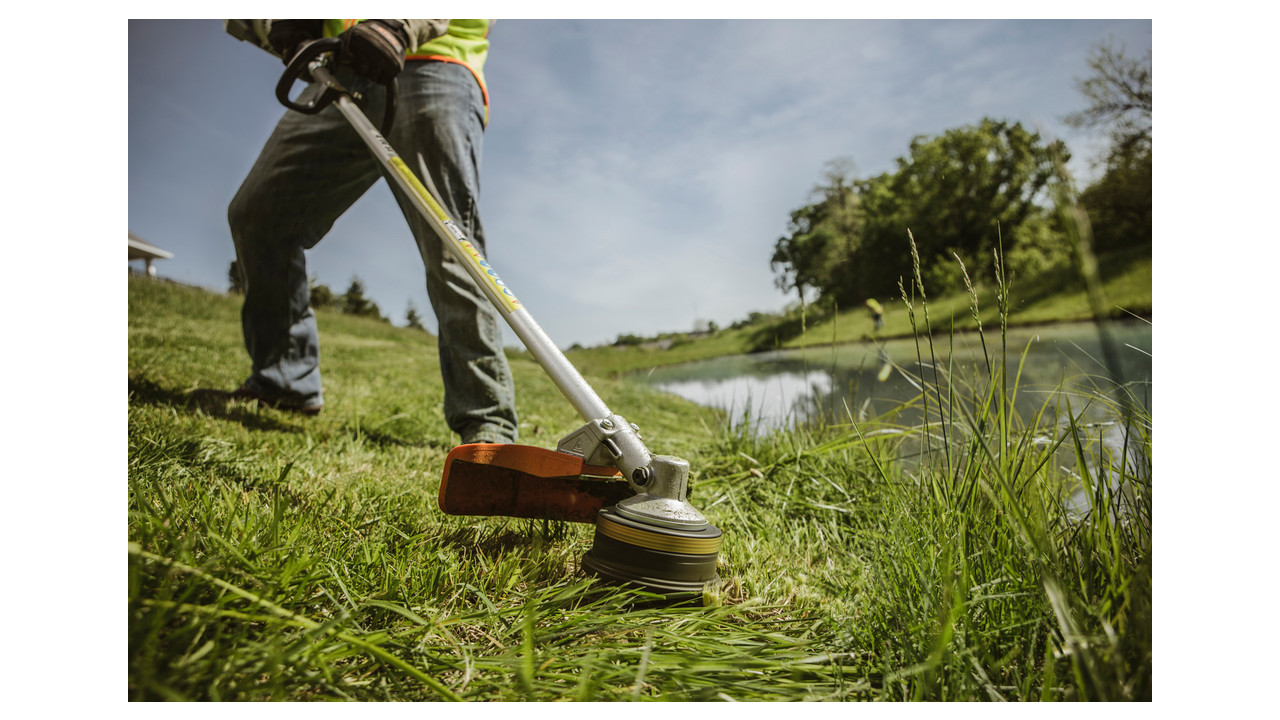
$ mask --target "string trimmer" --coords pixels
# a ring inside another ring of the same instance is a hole
[[[388,83],[388,107],[381,134],[357,107],[358,95],[340,85],[328,68],[341,44],[333,38],[307,44],[289,63],[276,89],[277,98],[290,109],[314,115],[332,104],[346,118],[381,165],[387,178],[401,189],[462,265],[586,424],[560,440],[555,450],[520,445],[476,444],[457,446],[446,456],[438,503],[446,514],[552,519],[596,524],[593,545],[581,560],[584,568],[602,578],[665,593],[698,592],[719,581],[716,568],[722,533],[687,501],[689,464],[678,457],[651,454],[635,426],[611,410],[538,325],[525,307],[445,211],[435,196],[412,172],[384,137],[394,116],[395,80]],[[288,99],[293,84],[308,75],[319,87],[312,100],[301,104]]]

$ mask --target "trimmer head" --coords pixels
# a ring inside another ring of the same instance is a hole
[[[615,507],[607,507],[598,512],[593,547],[583,556],[582,567],[601,577],[612,581],[633,585],[664,594],[679,593],[701,593],[707,585],[719,585],[716,567],[722,536],[720,529],[708,524],[697,530],[679,529],[647,524],[620,514]]]
[[[596,528],[592,549],[582,557],[582,568],[608,581],[636,586],[665,595],[701,592],[707,585],[720,583],[716,569],[722,533],[682,498],[687,490],[688,463],[671,456],[653,456],[648,467],[652,471],[644,493],[635,493],[616,468],[589,464],[583,458],[562,452],[513,444],[474,444],[455,447],[447,456],[439,494],[439,505],[444,512],[456,515],[490,515],[594,523]]]

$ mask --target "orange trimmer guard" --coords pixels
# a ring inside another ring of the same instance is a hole
[[[593,524],[600,509],[611,506],[634,493],[615,467],[589,465],[578,456],[537,447],[509,444],[480,444],[458,445],[447,455],[439,493],[439,505],[442,511],[452,515],[499,516],[558,520]]]

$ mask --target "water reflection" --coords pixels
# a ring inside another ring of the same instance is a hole
[[[976,333],[935,339],[932,349],[911,339],[730,357],[655,369],[641,378],[649,384],[707,406],[725,410],[735,425],[746,421],[762,429],[786,427],[818,418],[839,422],[870,419],[895,410],[897,423],[918,424],[928,404],[930,419],[937,419],[936,407],[956,396],[968,400],[983,394],[993,373],[989,362],[1000,364],[999,332],[986,336],[986,347]],[[1138,320],[1109,326],[1119,364],[1114,374],[1105,367],[1097,327],[1087,323],[1010,330],[1007,339],[1007,387],[1015,399],[1014,408],[1023,418],[1059,416],[1069,403],[1073,415],[1086,421],[1104,421],[1108,414],[1114,415],[1116,382],[1146,411],[1150,411],[1151,353],[1151,325]]]

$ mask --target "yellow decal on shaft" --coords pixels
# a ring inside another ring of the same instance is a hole
[[[397,171],[440,222],[449,225],[453,224],[449,217],[426,188],[421,183],[400,157],[394,156],[389,160]],[[455,231],[456,228],[449,228]]]
[[[454,237],[456,246],[460,249],[465,260],[475,268],[489,286],[498,302],[510,313],[523,306],[484,258],[480,252],[465,236],[431,194],[421,183],[400,157],[394,156],[390,160],[391,164],[440,222]]]

